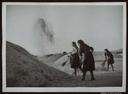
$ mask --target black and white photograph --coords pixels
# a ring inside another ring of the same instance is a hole
[[[2,2],[2,30],[3,38],[2,55],[2,73],[3,81],[2,79],[3,92],[125,92],[126,90],[126,3],[124,2],[93,3],[46,3],[30,3],[25,2],[20,3],[16,2]]]

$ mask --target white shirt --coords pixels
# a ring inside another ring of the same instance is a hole
[[[77,50],[74,46],[73,49],[71,53],[73,54],[77,53]]]

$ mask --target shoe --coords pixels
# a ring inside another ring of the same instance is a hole
[[[95,78],[91,78],[91,80],[95,80]]]
[[[84,81],[86,79],[83,78],[80,80]]]

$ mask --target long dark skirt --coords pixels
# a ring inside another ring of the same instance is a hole
[[[115,59],[112,58],[108,59],[108,64],[114,64],[114,60]]]
[[[83,71],[91,71],[95,70],[95,63],[94,58],[91,52],[88,52],[86,55],[85,60],[83,66]]]
[[[72,68],[79,68],[80,66],[80,62],[78,54],[72,54],[70,58],[71,69]]]

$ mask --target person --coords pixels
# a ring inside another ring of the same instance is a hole
[[[80,48],[80,54],[81,56],[84,55],[83,66],[82,71],[83,69],[83,73],[82,80],[85,80],[86,72],[89,71],[90,71],[91,76],[91,80],[95,80],[93,72],[95,69],[95,63],[94,58],[91,51],[93,51],[92,47],[91,47],[86,44],[85,44],[83,40],[78,40],[79,50]]]
[[[76,77],[77,75],[77,71],[78,67],[82,72],[82,70],[79,58],[78,52],[78,48],[75,42],[72,42],[72,45],[73,49],[70,56],[70,60],[71,68],[74,68],[75,73],[74,71]]]
[[[114,66],[113,68],[114,60],[112,53],[107,49],[104,49],[105,53],[104,51],[105,57],[106,62],[107,60],[107,70],[109,70],[109,65],[111,65],[113,72],[114,70]]]

